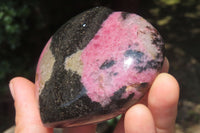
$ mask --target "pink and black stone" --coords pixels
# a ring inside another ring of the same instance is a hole
[[[153,26],[140,16],[124,12],[116,12],[104,7],[97,7],[84,12],[68,21],[50,38],[41,55],[38,63],[36,75],[36,85],[39,91],[39,98],[40,112],[43,123],[48,127],[68,127],[77,126],[94,123],[112,118],[126,111],[131,106],[137,103],[144,95],[147,92],[155,78],[161,70],[164,57],[164,43],[159,33]]]

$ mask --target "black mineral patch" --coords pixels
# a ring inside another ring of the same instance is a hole
[[[160,35],[158,31],[156,29],[149,26],[146,26],[146,28],[148,28],[151,32],[152,40],[152,44],[156,46],[161,53],[164,53],[165,51],[164,43],[163,39]]]
[[[127,50],[124,54],[125,57],[140,58],[139,59],[145,54],[143,52],[134,50],[135,51],[131,50]]]
[[[115,76],[118,75],[118,72],[116,72],[112,74]]]
[[[146,88],[148,86],[148,82],[143,82],[145,83],[141,83],[140,86],[142,88]]]
[[[153,44],[158,44],[163,43],[163,41],[161,37],[157,34],[156,33],[152,33],[152,34],[154,37],[152,41]]]
[[[140,73],[147,70],[148,69],[153,69],[160,70],[162,66],[162,64],[163,62],[158,61],[154,60],[151,60],[147,61],[148,62],[144,65],[146,66],[138,66],[140,65],[133,67],[138,71],[136,72]]]
[[[164,49],[164,43],[162,37],[158,35],[154,35],[153,39],[152,40],[152,44],[156,45],[156,46],[160,52],[165,52],[163,51]]]
[[[143,82],[145,83],[141,83],[136,89],[139,91],[143,91],[142,92],[148,89],[149,83],[147,82]]]
[[[64,68],[60,68],[60,70],[62,69],[62,71],[58,72],[60,71],[54,71],[50,80],[46,82],[45,86],[39,98],[40,108],[41,116],[43,121],[45,122],[50,121],[54,121],[61,118],[56,117],[52,119],[47,117],[54,117],[48,114],[50,113],[54,114],[58,114],[55,112],[59,111],[59,113],[64,114],[58,109],[66,107],[62,105],[69,103],[74,100],[77,96],[83,95],[85,94],[80,92],[85,91],[84,88],[84,87],[80,81],[81,77],[75,73],[71,71],[66,71]]]
[[[111,67],[115,64],[115,61],[113,60],[107,60],[100,66],[100,70],[101,68],[102,70],[107,69]]]
[[[127,12],[122,12],[121,15],[124,20],[129,16],[129,13]]]
[[[127,87],[125,86],[123,86],[123,87],[119,89],[119,90],[115,92],[113,96],[112,95],[111,100],[116,101],[116,100],[120,100],[122,95],[125,91]]]
[[[159,52],[163,54],[164,56],[165,54],[165,50],[163,38],[162,38],[157,30],[148,26],[147,27],[151,32],[152,40],[152,44],[156,46]],[[157,55],[157,58],[161,56]]]
[[[127,86],[125,86],[121,88],[116,92],[114,94],[110,99],[112,100],[111,103],[104,108],[104,112],[107,113],[113,113],[111,112],[116,111],[122,108],[127,102],[128,101],[133,98],[135,94],[133,93],[129,95],[126,99],[122,99],[121,97],[123,93],[124,93],[126,88],[125,87]]]
[[[129,57],[133,58],[138,62],[136,63],[141,63],[142,62],[141,59],[144,55],[144,53],[143,52],[134,50],[134,51],[130,49],[130,50],[125,51],[124,55],[125,57]]]
[[[137,71],[137,73],[142,73],[140,72],[146,71],[146,67],[140,66],[136,66],[134,67]]]
[[[161,65],[161,62],[154,60],[149,60],[151,61],[148,61],[146,66],[145,66],[147,70],[148,68],[155,69],[160,69]]]

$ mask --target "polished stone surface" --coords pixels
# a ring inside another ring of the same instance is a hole
[[[161,36],[155,28],[143,18],[135,14],[123,12],[116,12],[104,7],[97,7],[84,12],[70,20],[65,24],[50,38],[41,55],[38,63],[36,75],[36,85],[39,91],[39,100],[41,117],[44,124],[49,127],[67,127],[76,126],[94,123],[114,117],[125,111],[131,106],[137,103],[148,90],[150,87],[153,81],[160,71],[163,63],[164,55],[164,44]]]

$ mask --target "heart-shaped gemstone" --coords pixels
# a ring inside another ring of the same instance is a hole
[[[68,21],[50,38],[41,55],[38,63],[36,75],[36,85],[39,90],[39,98],[40,112],[43,123],[49,127],[66,127],[77,126],[99,122],[116,116],[126,111],[131,106],[137,103],[148,90],[161,69],[164,57],[164,43],[158,31],[149,23],[144,19],[138,15],[124,12],[116,12],[104,7],[97,7],[84,12]]]

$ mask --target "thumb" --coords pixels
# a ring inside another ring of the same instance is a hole
[[[16,117],[15,116],[16,126],[15,133],[34,133],[38,132],[43,133],[48,133],[53,132],[53,129],[47,128],[44,127],[41,121],[41,120],[40,116],[38,107],[39,108],[37,100],[35,85],[33,83],[26,79],[21,77],[16,77],[10,81],[9,87],[15,103]]]

